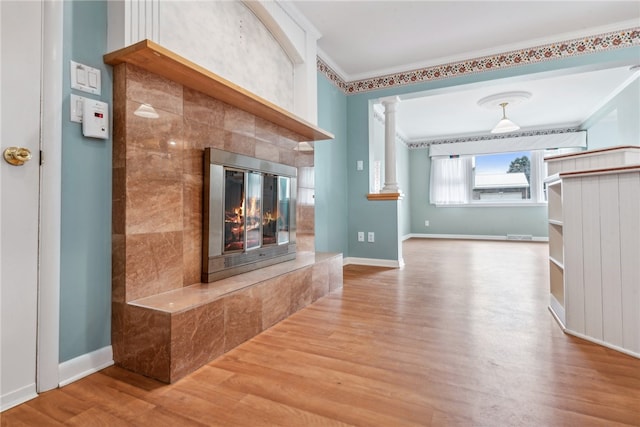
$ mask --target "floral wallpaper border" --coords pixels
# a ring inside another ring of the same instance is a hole
[[[524,49],[462,61],[429,67],[377,77],[350,82],[346,82],[328,65],[321,58],[317,56],[317,69],[327,77],[330,81],[347,95],[400,86],[495,70],[592,53],[640,45],[640,27],[618,31]]]
[[[482,141],[532,136],[549,135],[569,133],[582,131],[578,128],[562,128],[558,129],[534,130],[516,133],[509,133],[497,135],[494,134],[443,139],[431,140],[417,140],[408,141],[406,144],[408,148],[413,149],[427,148],[431,145],[468,142]]]

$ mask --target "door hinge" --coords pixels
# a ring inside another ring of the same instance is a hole
[[[39,152],[39,165],[43,165],[44,161],[43,156],[43,152],[41,149]]]

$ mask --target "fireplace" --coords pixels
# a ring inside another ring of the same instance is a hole
[[[280,262],[294,259],[296,251],[296,210],[297,168],[212,148],[205,148],[203,240],[203,265],[202,282],[210,282]]]

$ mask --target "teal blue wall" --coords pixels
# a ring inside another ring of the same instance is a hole
[[[397,178],[400,188],[404,195],[403,199],[399,202],[399,234],[401,238],[410,234],[411,232],[411,205],[413,198],[413,193],[411,187],[411,167],[410,160],[413,153],[406,145],[400,143],[395,147],[397,148],[396,152]]]
[[[107,1],[75,1],[64,3],[64,15],[63,62],[64,66],[62,148],[61,266],[60,311],[60,363],[110,345],[111,265],[111,140],[102,140],[82,137],[81,124],[69,122],[69,97],[71,93],[108,102],[111,110],[112,92],[112,72],[103,64],[102,55],[106,53],[107,17]],[[69,60],[73,60],[102,70],[102,93],[100,97],[69,89]]]
[[[620,145],[640,145],[640,79],[637,78],[610,101],[595,113],[586,123],[588,149],[594,149]]]
[[[369,201],[366,197],[369,191],[369,154],[368,150],[369,144],[368,132],[369,128],[368,97],[360,95],[352,95],[347,97],[347,164],[355,167],[347,167],[347,173],[349,190],[348,207],[348,257],[354,257],[397,260],[397,248],[398,231],[397,223],[399,214],[396,201]],[[375,243],[357,241],[357,231],[375,232]],[[357,171],[355,166],[357,160],[364,160],[364,171]]]
[[[429,183],[431,162],[428,154],[428,149],[411,150],[411,192],[412,196],[411,211],[412,220],[411,227],[412,233],[419,234],[448,234],[469,235],[504,236],[511,234],[531,235],[535,237],[548,237],[547,206],[501,207],[436,207],[429,203]],[[424,225],[424,220],[429,220],[429,228]]]
[[[347,174],[347,130],[346,95],[319,73],[318,78],[318,123],[320,127],[334,134],[335,140],[315,142],[315,245],[316,251],[327,252],[340,252],[346,255],[348,251],[347,240],[347,223],[344,219],[348,217],[347,204],[348,195]]]

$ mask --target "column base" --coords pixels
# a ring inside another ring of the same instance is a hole
[[[399,186],[396,184],[385,184],[385,185],[380,191],[380,193],[401,193]]]

